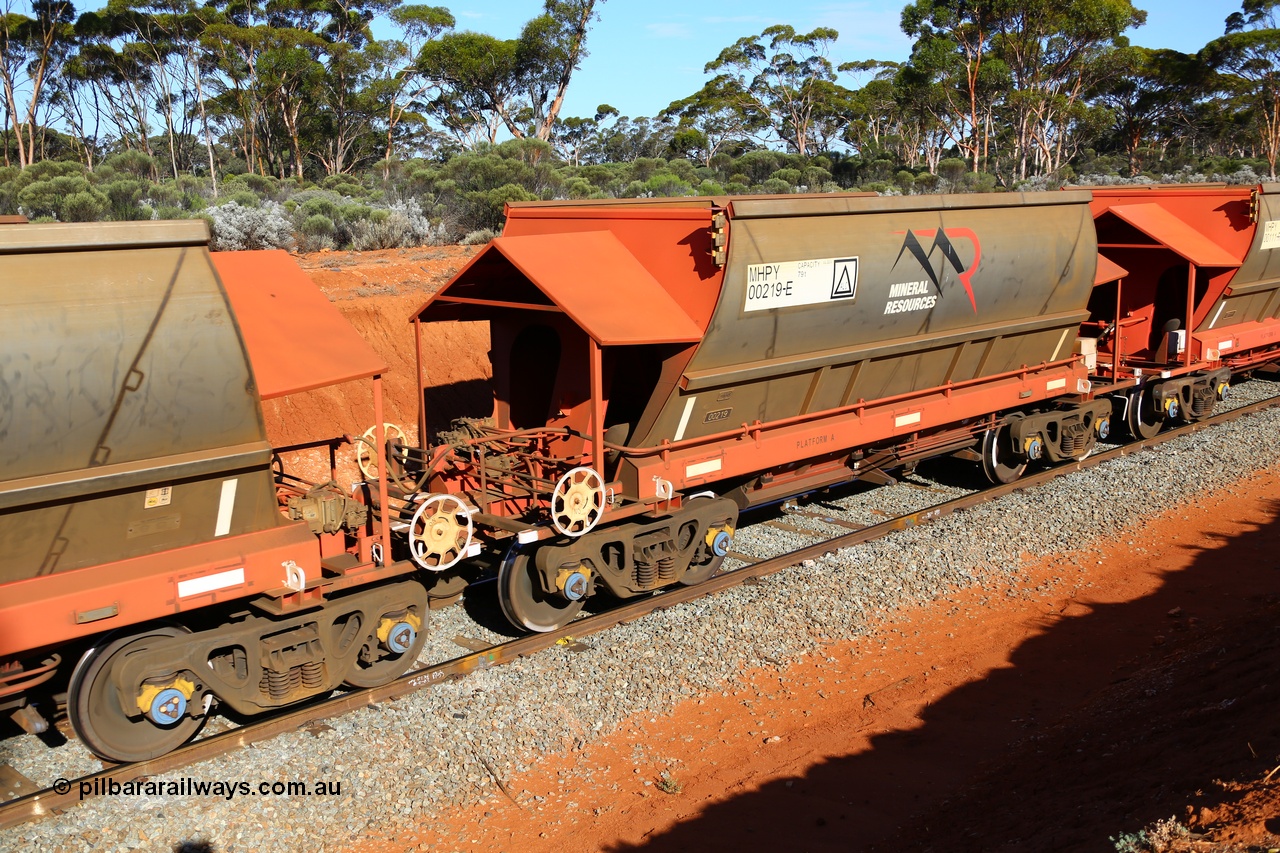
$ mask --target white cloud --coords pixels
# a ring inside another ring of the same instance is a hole
[[[702,18],[702,23],[713,24],[734,24],[749,23],[770,25],[778,22],[772,19],[753,15],[744,15],[742,16],[710,16]]]
[[[659,38],[671,39],[669,38],[686,39],[692,35],[687,25],[679,23],[661,23],[655,23],[647,24],[645,28],[653,35]]]

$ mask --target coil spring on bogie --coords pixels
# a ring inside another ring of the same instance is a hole
[[[1085,437],[1073,431],[1064,431],[1060,440],[1061,452],[1064,456],[1073,456],[1083,449]]]
[[[273,700],[281,700],[287,697],[299,684],[303,683],[303,671],[305,664],[293,667],[286,671],[282,672],[271,670],[265,671],[259,686],[261,691],[268,694]],[[319,663],[314,663],[315,667],[319,668]]]
[[[664,582],[669,582],[674,580],[676,575],[676,563],[675,556],[669,554],[657,560],[658,574],[659,579]]]
[[[1208,413],[1213,407],[1216,394],[1213,388],[1204,387],[1195,391],[1192,397],[1191,406],[1191,414],[1195,417],[1199,417]]]
[[[309,661],[301,665],[301,683],[309,690],[319,690],[323,685],[323,669],[322,664],[318,661]]]
[[[636,586],[640,588],[647,588],[654,584],[658,574],[658,567],[653,563],[636,559],[635,564],[634,577]]]

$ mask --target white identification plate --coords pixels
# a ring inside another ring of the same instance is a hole
[[[1280,220],[1265,221],[1263,237],[1261,245],[1261,249],[1272,249],[1280,247]]]
[[[145,508],[149,509],[158,507],[167,506],[171,504],[172,487],[167,486],[147,490],[145,498]]]
[[[789,261],[748,265],[746,293],[744,308],[746,312],[824,303],[855,298],[858,278],[858,257]]]

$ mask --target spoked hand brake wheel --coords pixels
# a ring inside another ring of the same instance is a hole
[[[462,500],[452,495],[437,494],[426,497],[415,511],[408,529],[408,539],[412,557],[419,565],[431,571],[442,571],[452,567],[466,557],[472,541],[474,529],[470,513]]]
[[[367,429],[356,443],[356,462],[362,474],[369,480],[376,480],[378,476],[377,454],[375,449],[377,428],[375,424]],[[384,436],[387,441],[395,441],[402,445],[408,444],[404,430],[396,424],[388,422],[383,424]]]
[[[604,508],[604,482],[600,474],[590,467],[583,466],[571,469],[559,479],[553,491],[551,501],[551,521],[556,530],[565,536],[578,537],[590,531],[600,521]]]

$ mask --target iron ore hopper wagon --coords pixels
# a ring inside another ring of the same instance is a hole
[[[728,554],[741,510],[852,481],[889,482],[892,471],[944,453],[971,459],[996,483],[1012,482],[1030,465],[1083,458],[1120,423],[1135,437],[1151,437],[1167,423],[1202,420],[1227,391],[1231,376],[1280,359],[1279,185],[1127,188],[1055,193],[892,198],[832,196],[510,204],[506,230],[411,317],[419,336],[434,323],[483,320],[490,325],[495,407],[492,419],[461,421],[442,444],[428,449],[396,448],[405,497],[441,508],[414,518],[439,543],[423,566],[444,569],[478,546],[500,554],[498,598],[510,622],[532,631],[558,631],[600,590],[623,599],[710,577]]]
[[[380,361],[283,251],[210,256],[204,222],[17,225],[0,226],[0,309],[6,333],[0,364],[0,707],[30,732],[49,725],[31,698],[49,690],[64,702],[71,724],[86,746],[109,761],[134,761],[165,753],[194,735],[217,702],[244,714],[259,713],[331,690],[340,684],[371,685],[397,677],[417,658],[427,606],[423,585],[407,578],[417,566],[391,560],[391,534],[369,510],[388,489],[384,476],[353,497],[328,484],[306,484],[281,475],[264,431],[261,399],[356,379],[373,378],[378,402]]]
[[[403,674],[422,648],[429,600],[497,562],[499,605],[513,625],[532,632],[561,630],[595,593],[627,598],[711,577],[730,552],[741,511],[857,480],[883,483],[927,458],[948,454],[974,461],[992,482],[1013,482],[1029,465],[1083,458],[1118,425],[1139,437],[1208,415],[1232,378],[1280,359],[1280,187],[1175,187],[940,197],[803,196],[511,204],[506,230],[410,317],[419,340],[451,322],[488,323],[495,403],[492,418],[460,420],[432,443],[414,447],[381,414],[381,362],[283,252],[210,254],[203,224],[12,225],[0,228],[0,309],[8,331],[0,368],[0,708],[31,732],[48,725],[37,704],[53,698],[89,749],[112,761],[158,756],[190,738],[217,705],[256,714],[347,685],[372,686]],[[262,400],[354,380],[373,381],[373,427],[361,438],[322,438],[305,446],[329,449],[330,480],[314,484],[285,472],[263,429]],[[349,492],[338,488],[334,454],[352,442],[365,480]],[[419,356],[419,386],[436,366]]]
[[[454,555],[474,538],[503,554],[498,582],[501,607],[514,624],[536,632],[560,629],[600,590],[626,599],[674,583],[695,583],[714,573],[730,549],[740,510],[857,479],[885,482],[888,472],[940,454],[967,453],[996,481],[1011,481],[1033,460],[1082,458],[1109,429],[1113,403],[1097,396],[1077,343],[1094,293],[1097,248],[1088,192],[893,198],[836,196],[511,205],[506,230],[413,315],[420,335],[434,322],[488,321],[496,405],[492,420],[466,422],[440,447],[407,453],[407,484],[450,507],[433,518],[438,537]]]

